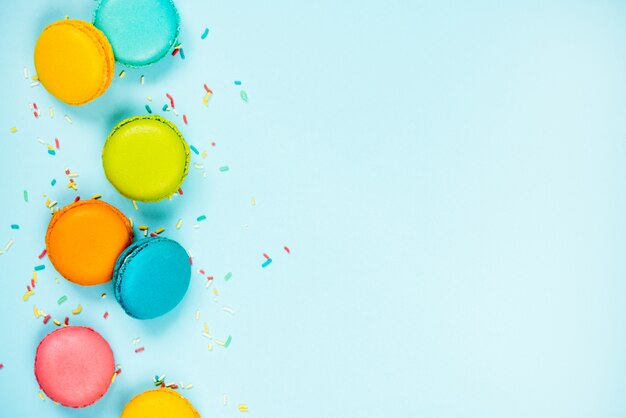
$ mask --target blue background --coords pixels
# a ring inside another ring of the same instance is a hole
[[[15,245],[0,257],[0,388],[0,416],[117,417],[131,396],[151,387],[153,374],[167,374],[167,381],[193,383],[193,389],[182,391],[205,417],[240,416],[237,405],[248,404],[251,417],[622,417],[626,415],[626,325],[625,251],[626,247],[626,3],[615,0],[445,1],[178,1],[186,60],[170,56],[149,69],[129,70],[99,100],[78,108],[64,106],[22,76],[24,66],[33,74],[32,49],[42,27],[64,17],[91,19],[92,1],[3,2],[0,8],[0,27],[5,41],[0,86],[3,96],[0,117],[0,246],[14,238]],[[46,259],[35,293],[26,303],[21,300],[41,251],[49,215],[42,192],[64,205],[75,197],[62,170],[76,171],[80,197],[100,193],[139,224],[166,228],[165,235],[178,240],[195,255],[192,283],[182,305],[166,317],[144,323],[130,318],[115,304],[110,284],[84,289],[60,279]],[[193,155],[193,162],[206,164],[206,178],[192,166],[181,197],[135,209],[106,182],[100,163],[101,148],[108,131],[125,116],[144,114],[147,94],[155,111],[167,102],[165,92],[174,95],[177,110],[190,118],[188,126],[170,112],[160,112],[177,123],[190,144],[209,153],[205,160]],[[36,344],[53,326],[33,317],[33,304],[61,319],[80,303],[85,309],[69,323],[93,326],[109,340],[123,371],[102,401],[84,410],[70,410],[39,399],[32,366]],[[208,350],[201,323],[207,322],[214,338],[233,337],[230,347]],[[58,137],[62,147],[54,157],[35,138],[51,143]],[[202,104],[203,82],[214,90],[208,109]],[[199,266],[215,277],[215,285],[207,290]],[[244,103],[233,80],[241,80],[250,102]],[[43,114],[36,120],[27,106],[34,100]],[[138,336],[146,351],[136,354],[131,341]],[[263,270],[263,251],[274,261]],[[196,217],[204,213],[208,218],[193,229]],[[55,301],[64,294],[69,300],[59,307]],[[199,39],[205,27],[211,28],[207,39]],[[234,307],[234,317],[221,309]]]

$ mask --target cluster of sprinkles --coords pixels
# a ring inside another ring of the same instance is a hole
[[[182,389],[189,390],[193,388],[193,384],[189,384],[185,385],[185,384],[181,382],[180,385],[173,383],[166,383],[165,380],[166,376],[164,375],[158,376],[160,375],[155,375],[153,379],[153,383],[155,387],[167,388],[174,389]]]

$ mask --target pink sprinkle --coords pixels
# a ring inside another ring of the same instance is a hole
[[[205,83],[204,85],[204,88],[206,92],[208,92],[212,93],[212,92]]]
[[[108,311],[105,311],[104,316],[103,314],[104,319],[107,319],[109,315]]]
[[[70,174],[70,170],[68,169],[66,169],[65,172],[66,175],[69,175]]]
[[[1,362],[0,364],[0,368],[1,370],[4,366]]]
[[[151,233],[150,234],[151,237],[156,237],[157,235],[157,234],[153,232]]]
[[[69,321],[69,317],[65,317],[65,318],[64,322],[66,326],[68,325]]]
[[[33,101],[33,106],[35,110],[38,110],[37,104],[34,102]]]
[[[284,250],[288,253],[290,254],[290,249],[286,246],[284,246]]]
[[[182,188],[179,188],[178,191],[179,195],[183,195],[183,191]]]
[[[188,124],[188,122],[187,118],[185,114],[183,114],[183,120],[185,124]]]
[[[134,350],[136,352],[134,353],[139,353],[144,351],[146,349],[143,347],[139,347],[141,348],[138,348]]]
[[[27,290],[30,291],[31,291],[31,287],[27,285]]]
[[[36,111],[33,112],[34,117],[38,118],[39,116],[38,112]]]
[[[203,275],[205,274],[205,271],[202,269],[201,270],[200,268],[199,273]]]
[[[214,148],[216,145],[216,143],[215,142],[211,142],[211,144]]]
[[[175,108],[173,97],[168,93],[166,93],[166,97],[170,100],[170,104],[172,108]]]
[[[189,257],[190,266],[191,265],[193,265],[192,257]]]
[[[47,251],[45,248],[38,257],[40,259],[41,259],[46,255]]]
[[[74,202],[76,202],[80,200],[80,196],[76,196],[74,200]]]
[[[174,56],[178,53],[178,48],[174,49],[174,50],[171,55]]]
[[[45,324],[50,320],[51,316],[52,315],[48,314],[44,317],[43,322],[43,324]]]
[[[35,288],[35,284],[34,279],[31,279],[31,283],[33,290]]]
[[[268,255],[265,253],[263,253],[263,256],[267,259],[271,258],[268,256],[270,255]]]
[[[55,138],[55,144],[57,149],[61,148],[60,147],[59,141],[58,138]]]
[[[117,375],[121,374],[122,370],[121,368],[119,369],[114,373]]]
[[[209,281],[213,281],[214,279],[214,277],[212,276],[208,276],[207,279]]]

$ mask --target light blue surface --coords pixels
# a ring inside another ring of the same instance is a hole
[[[616,418],[626,416],[626,264],[626,2],[614,0],[443,1],[179,1],[185,59],[170,56],[147,70],[127,70],[100,99],[78,109],[62,105],[21,76],[23,66],[32,70],[32,45],[44,24],[65,17],[90,19],[94,2],[76,0],[40,3],[1,2],[1,31],[12,42],[2,68],[3,110],[0,114],[1,245],[14,238],[15,244],[0,259],[1,334],[0,355],[1,415],[55,418],[116,417],[131,396],[149,388],[154,374],[167,374],[167,380],[195,385],[184,392],[205,418],[243,417],[236,405],[247,403],[250,417]],[[42,192],[66,205],[75,196],[62,170],[78,171],[79,195],[101,194],[140,224],[160,228],[194,254],[192,283],[180,307],[156,321],[138,321],[129,319],[113,299],[111,285],[85,289],[60,281],[46,260],[34,297],[21,301],[41,249],[49,214]],[[102,144],[112,126],[123,117],[142,112],[149,94],[156,114],[167,101],[165,93],[173,94],[179,113],[189,116],[188,126],[167,111],[191,145],[208,152],[206,159],[194,154],[183,196],[135,209],[106,182],[99,160]],[[31,366],[36,344],[48,329],[33,317],[33,304],[62,318],[80,302],[85,309],[69,323],[92,326],[110,341],[123,370],[104,399],[85,411],[67,410],[39,400]],[[206,321],[215,339],[233,338],[228,350],[216,344],[211,352],[201,327]],[[49,142],[58,137],[62,146],[53,158],[35,138]],[[215,92],[207,109],[202,103],[204,82]],[[27,107],[33,100],[45,111],[37,120]],[[135,354],[132,340],[138,336],[145,351]],[[207,274],[216,277],[212,287],[205,288]],[[263,269],[264,251],[274,261]],[[55,301],[65,293],[69,300],[59,307]],[[248,92],[248,104],[239,98],[241,88]],[[206,179],[193,163],[205,164]],[[56,111],[54,120],[46,114],[51,104]],[[22,201],[23,189],[29,190],[29,203]]]
[[[104,32],[112,46],[116,60],[121,64],[133,67],[140,67],[152,64],[163,58],[174,45],[180,30],[180,17],[172,0],[100,0],[94,14],[93,22],[96,27]]]
[[[141,319],[152,319],[167,313],[176,307],[183,298],[188,288],[191,273],[189,257],[182,246],[175,241],[164,237],[150,237],[134,242],[125,249],[117,260],[113,274],[113,284],[115,297],[127,314],[134,318]]]

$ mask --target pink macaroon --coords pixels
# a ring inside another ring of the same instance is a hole
[[[115,366],[113,353],[107,341],[98,333],[91,328],[78,326],[69,326],[55,330],[44,337],[37,348],[34,367],[35,376],[42,390],[50,399],[68,407],[79,408],[89,406],[101,398],[109,388],[115,370]]]

